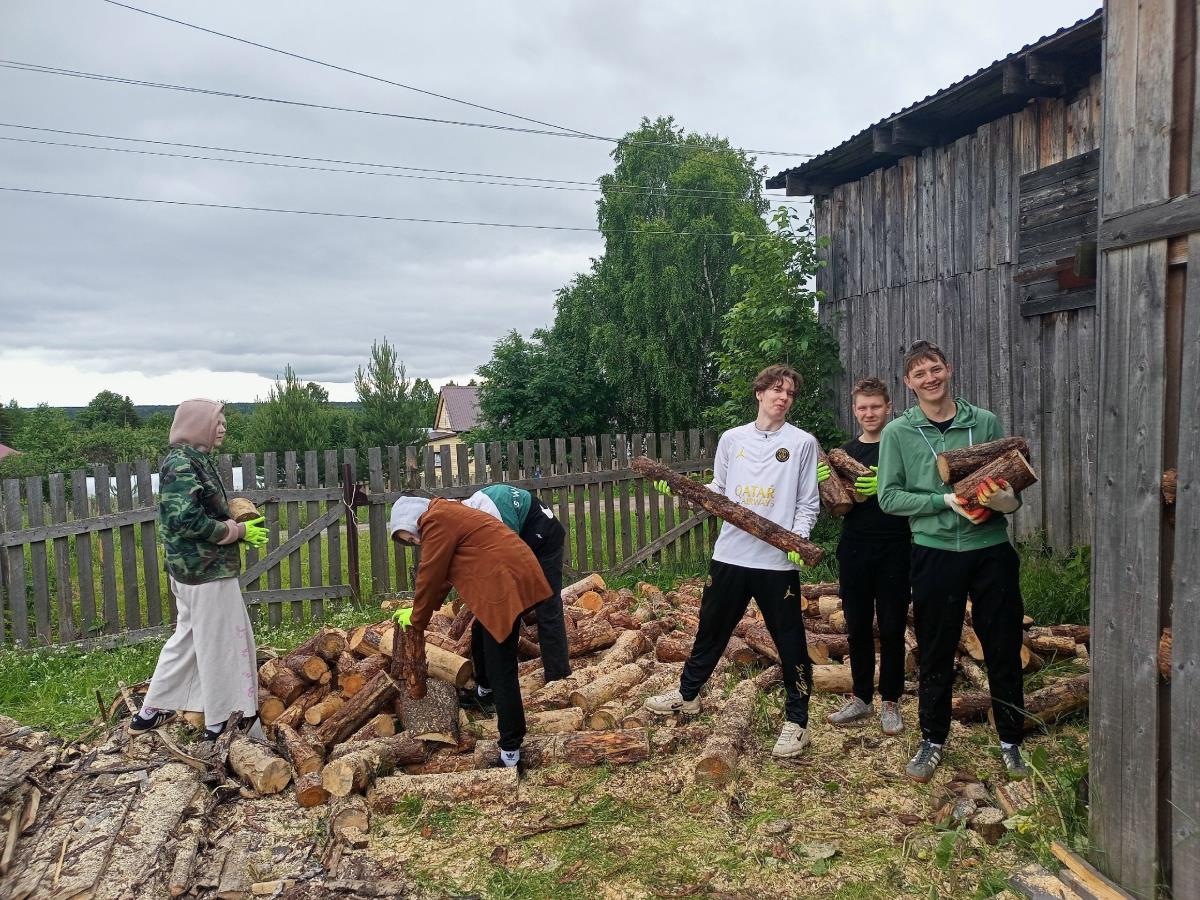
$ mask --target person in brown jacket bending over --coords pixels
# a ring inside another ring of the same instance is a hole
[[[395,541],[421,546],[416,576],[411,627],[422,634],[436,609],[442,605],[452,586],[475,616],[472,637],[477,663],[476,682],[490,688],[495,700],[502,765],[517,766],[526,727],[517,671],[518,617],[551,595],[551,589],[532,550],[509,527],[486,513],[440,498],[400,497],[392,508],[388,531]]]

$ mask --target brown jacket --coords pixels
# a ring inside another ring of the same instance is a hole
[[[510,636],[516,619],[526,610],[550,597],[552,591],[533,553],[515,533],[500,521],[485,513],[445,499],[435,498],[419,520],[420,557],[414,594],[412,626],[423,631],[435,610],[443,603],[452,585],[466,605],[492,637],[501,643]]]

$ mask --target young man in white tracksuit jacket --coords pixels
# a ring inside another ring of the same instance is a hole
[[[645,707],[658,714],[700,712],[698,694],[714,670],[751,598],[755,599],[779,653],[786,696],[786,722],[772,752],[776,757],[798,756],[808,743],[808,710],[813,676],[802,615],[798,554],[787,553],[724,521],[716,543],[700,610],[698,632],[682,674],[679,689],[647,699]],[[756,421],[723,432],[714,458],[714,478],[708,487],[783,527],[808,538],[820,510],[816,476],[818,445],[813,436],[785,421],[801,383],[799,374],[783,365],[766,368],[755,380],[754,387],[759,409]],[[664,481],[654,485],[660,492],[670,493]]]

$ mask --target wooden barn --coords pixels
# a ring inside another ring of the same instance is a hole
[[[1043,529],[1057,546],[1090,542],[1093,550],[1089,800],[1092,862],[1132,897],[1200,898],[1200,451],[1200,261],[1200,190],[1200,133],[1197,129],[1197,0],[1110,0],[1099,14],[1053,34],[873,126],[820,157],[771,181],[797,195],[816,195],[818,231],[831,239],[822,316],[840,335],[848,380],[875,372],[896,381],[900,350],[917,336],[939,341],[958,364],[960,392],[998,411],[1010,431],[1028,436],[1043,477],[1041,494],[1026,493],[1026,508],[1016,518],[1022,532]]]
[[[1041,530],[1059,548],[1091,543],[1095,488],[1097,348],[1095,246],[1101,107],[1102,16],[1101,12],[1034,43],[867,128],[827,152],[768,181],[768,187],[815,197],[816,232],[831,239],[817,287],[826,293],[819,314],[838,336],[845,373],[836,386],[844,428],[852,429],[848,392],[855,379],[874,374],[890,385],[897,412],[913,401],[901,380],[901,354],[920,337],[940,344],[956,368],[957,393],[996,412],[1007,431],[1026,436],[1043,481],[1023,495],[1025,507],[1015,520],[1022,537]]]

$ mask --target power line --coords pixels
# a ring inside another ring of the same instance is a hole
[[[435,224],[550,231],[603,233],[598,227],[571,226],[442,219],[309,210],[149,198],[27,188],[0,185],[0,191],[35,195],[104,200],[172,206],[298,215],[307,216],[425,224]],[[651,236],[733,238],[733,233],[681,231],[653,229],[619,229],[617,232]],[[759,239],[770,235],[745,235],[745,240]]]
[[[425,123],[477,128],[514,133],[595,141],[631,146],[663,147],[676,152],[701,150],[711,152],[729,151],[757,155],[773,155],[799,157],[812,155],[782,151],[746,150],[741,148],[701,147],[683,147],[667,141],[643,141],[609,137],[568,130],[551,130],[422,116],[270,97],[216,89],[151,81],[7,59],[0,59],[0,67],[34,74],[53,75],[235,99],[250,100],[281,105],[358,114]]]
[[[490,180],[486,177],[477,179],[434,175],[420,175],[398,172],[357,169],[217,157],[198,154],[186,154],[131,148],[93,145],[0,135],[0,141],[83,150],[100,151],[179,159],[216,162],[328,173],[347,174],[505,187],[599,193],[637,193],[660,197],[679,197],[704,200],[711,199],[748,200],[752,198],[726,191],[709,192],[704,189],[662,189],[620,185],[610,185],[607,189],[593,186],[572,186],[585,183],[560,184],[525,183]],[[277,156],[259,151],[247,151],[231,148],[211,148],[222,152]],[[150,141],[148,143],[187,147],[199,146],[174,142]],[[56,129],[32,129],[64,134],[87,134]],[[137,141],[141,139],[95,135],[111,139]],[[0,122],[0,127],[30,128],[30,126],[14,125]],[[381,164],[363,163],[341,163],[347,165],[377,166]],[[787,201],[765,196],[767,201],[779,203]],[[287,156],[292,159],[309,159],[305,157]],[[508,178],[518,176],[498,176]]]
[[[606,137],[571,127],[530,117],[456,97],[432,91],[312,57],[199,25],[115,0],[101,0],[108,4],[212,35],[359,77],[473,108],[589,138],[619,143],[647,144],[660,142],[629,141],[623,138]],[[814,155],[768,150],[743,150],[739,148],[731,148],[747,154],[805,157]],[[716,147],[706,149],[724,149]]]

